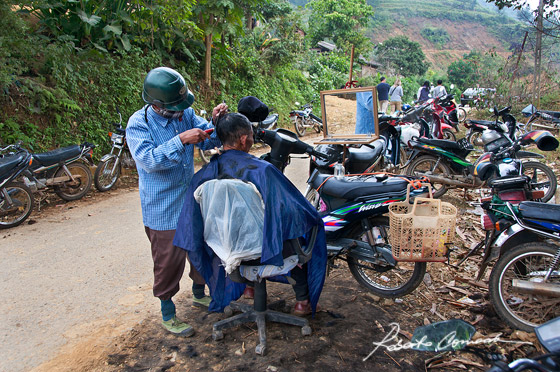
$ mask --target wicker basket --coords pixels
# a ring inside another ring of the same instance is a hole
[[[410,184],[407,191],[407,199],[403,202],[397,202],[389,205],[390,229],[390,241],[394,258],[398,261],[410,261],[441,262],[446,260],[448,249],[446,245],[454,240],[457,209],[449,203],[431,198],[416,197],[413,204],[409,204],[410,190]],[[422,184],[428,186],[431,194],[431,185]]]

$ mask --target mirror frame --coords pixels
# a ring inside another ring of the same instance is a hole
[[[370,87],[353,88],[322,91],[320,93],[321,109],[322,115],[324,139],[315,143],[326,144],[324,143],[335,144],[365,144],[370,143],[379,138],[378,108],[378,104],[376,88],[374,85]],[[371,92],[372,96],[373,106],[374,134],[356,134],[352,133],[348,134],[329,134],[328,129],[328,119],[326,110],[325,97],[329,95],[345,94],[350,93],[359,93],[362,92]]]

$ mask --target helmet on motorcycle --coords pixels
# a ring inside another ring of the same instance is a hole
[[[194,95],[188,88],[184,79],[177,71],[167,67],[157,67],[149,72],[144,80],[142,96],[143,100],[147,103],[170,111],[182,111],[190,107],[194,101]]]
[[[485,153],[478,158],[474,165],[474,175],[480,179],[485,181],[495,176],[498,172],[498,168],[492,161],[492,153]]]
[[[240,99],[237,106],[238,112],[244,115],[252,122],[260,122],[266,119],[269,113],[269,109],[267,105],[254,96],[247,96]]]
[[[406,111],[410,109],[411,107],[411,105],[407,104],[403,104],[402,107],[402,111]]]

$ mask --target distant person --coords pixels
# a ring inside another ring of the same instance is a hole
[[[376,86],[378,99],[379,103],[379,112],[384,113],[386,113],[388,107],[389,101],[389,95],[390,85],[385,82],[386,79],[383,75],[380,80],[380,83]]]
[[[418,103],[423,103],[429,99],[430,97],[430,83],[429,81],[425,81],[421,87],[419,89],[417,95],[417,99]]]
[[[391,87],[389,91],[390,103],[390,108],[392,113],[396,112],[401,110],[403,91],[401,84],[401,82],[399,78],[397,78],[394,83]]]
[[[434,89],[433,96],[433,98],[441,98],[446,96],[447,94],[447,92],[445,88],[442,84],[442,80],[441,79],[437,81],[437,85]]]

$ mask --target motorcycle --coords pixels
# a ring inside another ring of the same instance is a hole
[[[0,229],[4,229],[17,226],[24,222],[32,212],[34,203],[34,198],[30,189],[23,183],[17,181],[18,177],[26,170],[29,165],[31,160],[31,156],[28,151],[19,147],[20,143],[0,149]]]
[[[515,202],[502,200],[498,195],[488,201],[484,201],[481,206],[485,211],[483,221],[492,221],[492,233],[487,234],[486,252],[499,251],[499,257],[490,274],[489,291],[491,301],[498,315],[511,326],[529,332],[537,325],[560,316],[560,223],[560,205],[556,205],[530,201]]]
[[[48,190],[52,189],[61,199],[68,201],[76,200],[82,198],[91,188],[93,178],[89,167],[94,165],[92,158],[94,145],[86,142],[80,145],[73,145],[47,152],[36,154],[32,154],[29,166],[22,172],[21,177],[27,187],[31,189],[33,193],[43,194],[42,190]]]
[[[497,150],[500,147],[494,146],[501,142],[505,142],[508,137],[512,142],[521,135],[525,133],[525,129],[533,118],[529,119],[528,123],[524,125],[518,124],[516,119],[510,113],[512,107],[509,106],[499,111],[496,107],[491,110],[495,116],[495,121],[481,120],[470,120],[463,124],[468,129],[466,137],[468,142],[476,146],[484,147],[485,152]],[[501,138],[500,142],[494,142],[497,138]],[[500,117],[504,121],[499,121]]]
[[[453,94],[449,94],[439,100],[439,104],[445,111],[446,116],[447,114],[446,121],[447,119],[449,124],[453,123],[456,130],[457,129],[458,123],[462,123],[466,120],[467,114],[466,110],[462,107],[457,107],[453,100],[454,98]]]
[[[449,188],[481,188],[485,183],[479,176],[479,166],[493,171],[497,176],[531,174],[531,181],[533,189],[544,189],[546,195],[541,199],[546,202],[553,197],[556,190],[556,177],[551,169],[541,162],[523,162],[519,159],[524,153],[520,153],[521,148],[532,143],[536,143],[538,148],[544,151],[552,151],[558,147],[558,141],[549,133],[545,131],[532,131],[512,142],[507,139],[495,144],[497,149],[501,149],[498,153],[488,152],[479,157],[475,164],[471,164],[466,158],[475,148],[464,138],[456,142],[452,141],[417,138],[409,141],[409,146],[413,151],[407,166],[406,175],[427,176],[435,189],[433,197],[439,197],[445,194]],[[494,166],[487,168],[488,163]]]
[[[98,191],[103,192],[110,190],[115,186],[120,175],[122,166],[123,166],[127,169],[131,169],[135,168],[135,163],[132,157],[126,141],[126,132],[122,125],[122,116],[117,106],[117,112],[119,115],[119,123],[112,123],[116,131],[108,133],[112,143],[111,153],[103,155],[97,165],[94,175],[94,184]]]
[[[326,232],[329,267],[335,267],[335,261],[339,259],[346,261],[354,278],[371,292],[386,298],[400,297],[412,292],[420,285],[426,271],[426,262],[398,262],[392,255],[389,240],[389,219],[384,215],[392,202],[406,200],[408,186],[412,178],[383,175],[364,175],[336,178],[315,170],[307,181],[308,185],[307,197],[317,195],[311,203],[318,208],[322,200],[324,208],[322,214]],[[271,152],[261,157],[283,171],[289,162],[290,154],[306,154],[327,160],[330,155],[319,152],[311,146],[299,140],[296,134],[284,129],[269,131],[260,129],[256,131],[256,137],[271,146]],[[411,198],[427,195],[428,189],[425,185],[411,191]]]
[[[316,133],[320,133],[323,129],[322,120],[317,116],[312,113],[313,108],[312,103],[308,103],[303,106],[301,110],[294,110],[290,112],[290,118],[294,123],[294,127],[296,132],[298,136],[303,137],[307,128],[313,128]],[[296,106],[300,104],[296,102]]]

